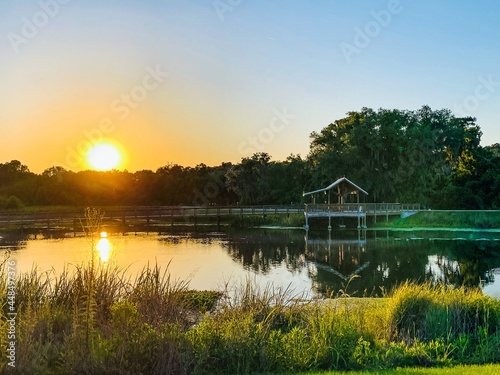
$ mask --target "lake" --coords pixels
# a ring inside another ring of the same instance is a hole
[[[321,297],[345,293],[352,296],[379,296],[405,280],[441,282],[456,285],[481,286],[486,294],[500,297],[500,233],[484,231],[357,231],[311,232],[306,236],[303,230],[256,229],[252,230],[220,232],[148,233],[110,234],[106,237],[96,239],[96,259],[107,265],[120,267],[133,277],[148,264],[167,268],[175,279],[188,280],[191,289],[221,289],[224,284],[240,284],[249,278],[261,286],[271,285],[275,288],[290,288],[297,294],[306,298]],[[54,270],[59,273],[63,268],[88,262],[91,256],[91,240],[87,237],[61,234],[48,237],[41,235],[0,234],[0,250],[11,250],[11,259],[16,260],[17,273],[30,271],[35,267],[41,271]]]

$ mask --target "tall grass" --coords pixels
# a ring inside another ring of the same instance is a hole
[[[162,270],[158,265],[147,266],[134,280],[125,276],[125,271],[105,266],[85,264],[67,268],[61,273],[32,271],[17,277],[17,318],[16,369],[18,373],[113,374],[216,374],[291,373],[305,371],[378,369],[411,366],[439,366],[455,364],[477,364],[500,361],[500,301],[483,295],[477,290],[428,285],[403,284],[384,298],[374,299],[339,298],[334,300],[305,302],[289,288],[259,287],[250,279],[233,286],[227,283],[220,291],[202,292],[189,290],[187,282],[171,279],[167,268]],[[1,350],[5,353],[7,346],[7,306],[6,271],[4,263],[0,268],[0,298],[3,307],[0,326]],[[87,327],[86,301],[91,285],[94,290],[92,312]],[[7,360],[2,356],[0,360],[0,372],[7,372]]]
[[[481,290],[449,287],[442,285],[428,285],[421,286],[409,283],[405,283],[394,292],[388,304],[388,339],[413,344],[417,342],[429,343],[433,342],[441,344],[440,350],[445,350],[446,357],[465,362],[477,362],[481,363],[500,360],[500,301],[482,294]]]
[[[122,373],[122,367],[131,373],[177,373],[166,371],[165,363],[170,363],[170,340],[181,340],[185,330],[192,324],[193,316],[201,314],[187,305],[190,298],[181,298],[187,290],[187,283],[169,279],[168,268],[163,271],[157,265],[144,268],[134,281],[125,275],[125,271],[100,265],[91,270],[89,265],[80,265],[73,268],[67,268],[58,275],[53,271],[40,273],[35,270],[18,277],[16,286],[17,318],[17,347],[16,359],[18,371],[24,373],[42,373],[49,368],[64,373]],[[7,327],[5,323],[7,315],[7,290],[4,283],[0,283],[0,298],[2,302],[2,350],[6,350]],[[87,314],[89,287],[94,288],[91,318]],[[2,356],[0,372],[6,369],[6,362]],[[0,277],[6,280],[6,269],[2,267]],[[212,307],[219,295],[212,295]]]
[[[439,284],[435,285],[428,284],[424,286],[413,284],[407,282],[396,289],[389,301],[388,308],[390,327],[389,334],[398,339],[407,340],[419,339],[425,341],[438,338],[443,339],[465,335],[477,339],[481,331],[485,330],[489,334],[493,334],[500,330],[500,301],[496,299],[483,295],[480,289],[456,288]]]

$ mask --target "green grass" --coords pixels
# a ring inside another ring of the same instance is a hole
[[[421,211],[416,214],[404,219],[398,218],[388,222],[378,222],[375,226],[379,228],[463,228],[486,229],[500,229],[500,211]]]
[[[333,372],[311,372],[300,374],[303,375],[364,375],[368,374],[389,375],[468,375],[472,374],[491,375],[495,375],[500,374],[500,365],[496,364],[491,364],[489,365],[485,365],[479,366],[475,365],[471,366],[458,366],[446,368],[405,368],[373,371]]]
[[[320,301],[305,301],[286,288],[260,287],[249,281],[236,285],[227,284],[219,291],[193,291],[188,288],[189,282],[171,278],[167,268],[162,270],[156,265],[148,266],[134,279],[127,278],[121,269],[88,265],[72,266],[57,276],[54,272],[40,273],[36,271],[18,275],[15,282],[16,297],[16,368],[19,373],[160,374],[199,374],[304,373],[311,370],[323,374],[327,371],[369,371],[388,374],[411,373],[402,371],[447,371],[450,366],[500,363],[500,301],[481,294],[479,289],[453,288],[440,285],[404,283],[383,298],[342,298]],[[0,351],[7,352],[9,299],[7,283],[8,259],[0,267],[0,299],[2,307],[0,323]],[[7,359],[4,355],[0,359],[0,373],[7,372]],[[491,367],[481,367],[481,374]],[[409,370],[414,367],[420,367],[426,370]]]

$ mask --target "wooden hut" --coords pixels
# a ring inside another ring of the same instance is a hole
[[[312,196],[312,204],[338,204],[340,205],[348,203],[362,203],[359,201],[365,201],[365,198],[369,193],[345,177],[342,177],[325,188],[305,193],[303,193],[303,196]],[[326,195],[325,200],[317,197],[321,194]],[[332,200],[332,194],[333,198],[337,198]]]

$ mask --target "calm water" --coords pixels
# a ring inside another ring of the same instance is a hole
[[[259,284],[285,288],[290,287],[298,294],[304,294],[309,297],[331,295],[343,290],[352,296],[377,295],[408,279],[420,282],[427,280],[442,281],[448,284],[474,286],[481,285],[485,293],[500,297],[500,234],[485,232],[401,232],[371,231],[365,232],[351,231],[333,232],[329,238],[328,232],[312,233],[306,238],[302,230],[289,231],[272,229],[222,233],[140,234],[112,235],[100,240],[97,245],[96,256],[101,262],[126,269],[131,276],[135,276],[145,265],[158,263],[162,267],[167,267],[174,278],[190,281],[190,287],[194,289],[220,289],[224,283],[241,283],[249,277]],[[11,258],[17,261],[17,272],[30,271],[34,266],[43,271],[53,269],[58,273],[65,267],[89,261],[91,254],[91,241],[85,237],[46,238],[40,235],[19,236],[0,234],[0,249],[11,250]]]

